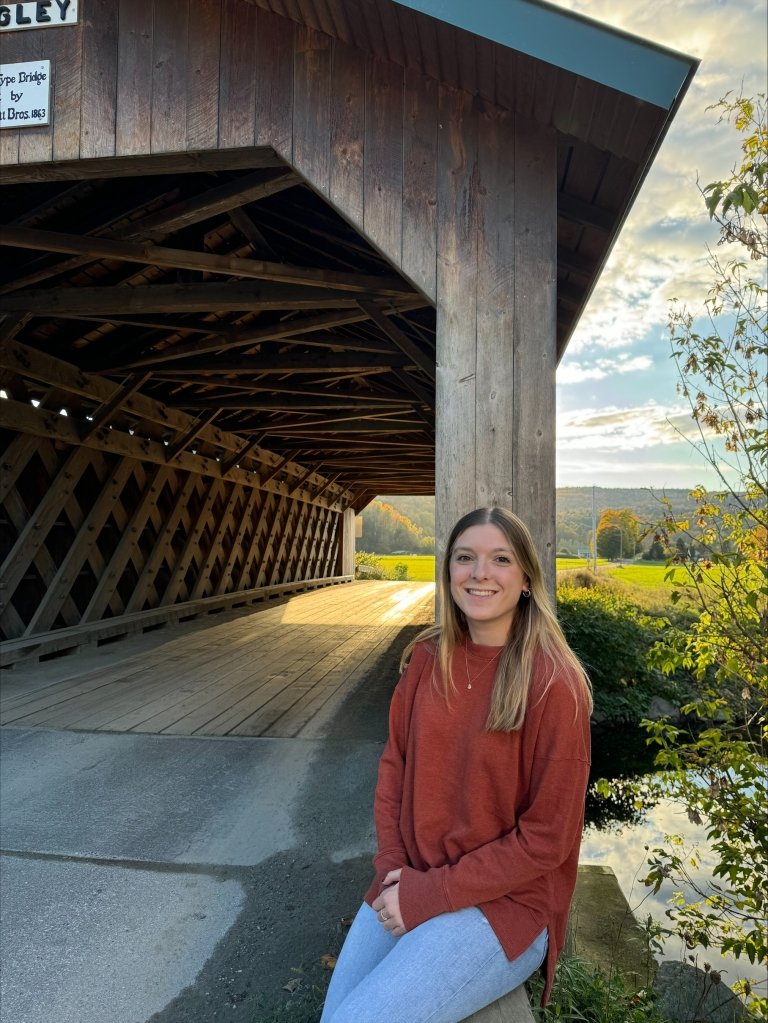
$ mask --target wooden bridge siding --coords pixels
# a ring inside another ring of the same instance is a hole
[[[351,48],[321,33],[238,0],[176,1],[172,10],[189,24],[187,32],[173,32],[173,20],[154,3],[100,0],[97,15],[78,26],[44,34],[72,41],[58,55],[55,78],[66,82],[67,105],[82,106],[78,134],[70,110],[49,127],[2,133],[6,163],[13,154],[13,135],[21,136],[16,159],[25,162],[102,157],[140,156],[211,147],[229,151],[270,145],[436,304],[438,315],[437,501],[439,541],[457,515],[478,504],[497,501],[512,507],[528,521],[554,573],[554,445],[556,153],[554,133],[486,101]],[[39,32],[5,36],[6,61],[24,59],[19,54]]]
[[[24,463],[2,501],[6,554],[2,565],[0,635],[3,640],[35,636],[56,628],[76,626],[120,615],[281,583],[327,577],[340,560],[341,512],[296,498],[280,497],[251,485],[153,465],[119,454],[108,455],[85,447],[61,447],[42,437],[29,444],[27,435],[18,435],[2,457]]]

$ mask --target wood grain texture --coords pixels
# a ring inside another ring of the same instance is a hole
[[[387,257],[398,266],[401,256],[402,221],[403,157],[402,127],[403,113],[403,69],[396,65],[373,58],[368,63],[368,73],[366,77],[366,107],[364,173],[365,193],[363,224],[366,236]]]
[[[438,96],[438,84],[417,71],[406,70],[404,76],[403,141],[403,192],[401,265],[403,273],[433,301],[436,297],[437,196]]]
[[[153,68],[153,0],[119,0],[119,24],[115,152],[119,155],[130,155],[149,152],[151,141],[151,103]]]
[[[220,64],[219,127],[219,147],[223,149],[253,146],[255,137],[255,121],[257,78],[260,72],[253,58],[254,45],[256,40],[257,11],[253,5],[240,3],[236,0],[222,0],[221,41],[221,53],[224,58]]]
[[[514,509],[530,527],[542,560],[550,591],[554,593],[555,555],[555,456],[556,272],[555,137],[550,130],[522,118],[515,118],[515,293],[513,333],[515,338],[515,378],[513,435],[517,444],[513,472]]]
[[[187,92],[189,0],[164,0],[155,4],[153,38],[153,66],[151,104],[151,152],[156,153],[183,151],[187,148]]]
[[[322,195],[327,196],[329,191],[330,169],[330,138],[331,134],[330,97],[332,40],[321,33],[298,25],[295,30],[294,71],[293,156],[293,165]]]
[[[80,157],[84,159],[115,156],[115,146],[118,62],[118,6],[111,0],[89,0],[89,13],[83,24],[83,60]]]
[[[187,49],[186,84],[186,148],[193,150],[216,148],[218,141],[219,93],[219,66],[221,58],[221,7],[218,0],[198,0],[190,6]]]
[[[255,105],[255,145],[272,145],[277,152],[290,162],[293,156],[293,133],[292,129],[294,76],[293,53],[295,27],[290,21],[260,9],[257,13],[256,33],[252,58],[254,63],[260,70]]]
[[[507,112],[488,105],[479,117],[477,324],[476,424],[478,441],[476,460],[476,505],[514,507],[513,467],[518,440],[513,433],[513,408],[517,389],[527,385],[514,375],[514,352],[516,344],[532,343],[529,331],[520,338],[513,332],[516,271],[515,259],[515,174],[514,117]]]
[[[477,124],[472,115],[472,97],[456,90],[441,86],[438,156],[437,314],[436,424],[435,466],[436,539],[439,558],[451,527],[460,516],[476,506],[476,384],[477,362],[476,338],[477,224],[476,181],[478,151]]]
[[[336,42],[333,47],[331,79],[330,160],[329,198],[353,223],[362,224],[364,217],[364,182],[363,178],[366,95],[366,62],[364,56],[355,48]]]

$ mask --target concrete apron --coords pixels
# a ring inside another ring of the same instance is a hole
[[[257,1020],[253,997],[279,1000],[295,966],[318,961],[341,935],[338,918],[353,913],[369,878],[373,837],[370,803],[382,742],[369,739],[344,740],[333,735],[308,740],[189,738],[132,734],[81,733],[5,728],[2,733],[0,844],[2,848],[0,931],[4,943],[0,1017],[3,1023],[35,1023],[42,1018],[64,1023],[195,1023],[205,1020]],[[524,990],[471,1017],[474,1023],[514,1023],[532,1019]],[[582,953],[590,904],[600,906],[597,929],[604,923],[607,902],[601,892],[580,903],[576,948]],[[591,878],[606,881],[605,867]],[[615,959],[615,931],[609,941]]]

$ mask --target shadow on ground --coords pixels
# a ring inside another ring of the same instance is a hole
[[[245,892],[243,911],[192,984],[148,1023],[205,1023],[234,1020],[261,1023],[278,1019],[297,1023],[312,1019],[312,1013],[300,1007],[320,1002],[311,989],[326,987],[330,974],[322,965],[321,956],[338,954],[345,928],[340,921],[355,914],[371,876],[370,858],[374,847],[372,800],[379,756],[386,737],[389,701],[399,675],[399,661],[404,646],[423,626],[405,627],[347,697],[324,732],[322,746],[316,754],[292,812],[293,826],[300,839],[294,848],[271,856],[254,867],[211,869],[216,878],[238,880]]]

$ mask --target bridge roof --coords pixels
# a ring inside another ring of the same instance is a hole
[[[0,316],[5,315],[3,334],[21,347],[0,366],[23,380],[4,385],[11,396],[43,403],[34,428],[62,441],[67,429],[41,412],[52,401],[88,417],[110,415],[104,450],[113,447],[120,426],[122,446],[142,457],[139,436],[149,435],[170,449],[170,461],[193,456],[221,460],[232,473],[242,465],[259,467],[262,482],[282,493],[309,493],[317,500],[363,505],[377,493],[431,493],[434,485],[435,296],[400,273],[270,148],[156,155],[131,163],[131,178],[107,158],[1,168],[9,217],[1,241],[14,251],[0,275]],[[557,139],[557,325],[559,354],[563,352],[696,67],[696,61],[534,0],[239,0],[237,9],[285,25],[284,18],[338,40],[349,47],[479,97],[478,117],[488,102],[550,127]],[[100,412],[96,391],[49,360],[31,369],[27,347],[109,380],[120,408]],[[178,424],[162,428],[164,407],[180,410]],[[139,416],[133,394],[139,388],[152,407]]]

